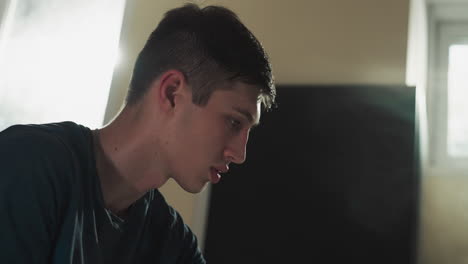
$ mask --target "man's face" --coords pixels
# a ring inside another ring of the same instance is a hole
[[[185,190],[192,193],[200,192],[208,182],[217,183],[220,179],[219,173],[227,172],[229,163],[233,162],[239,164],[244,163],[246,156],[246,146],[250,129],[258,123],[260,118],[260,104],[256,87],[238,82],[229,89],[218,89],[213,92],[206,106],[199,106],[191,103],[191,92],[187,88],[190,100],[183,101],[181,106],[174,116],[174,120],[171,124],[168,146],[168,160],[169,176],[175,180]]]

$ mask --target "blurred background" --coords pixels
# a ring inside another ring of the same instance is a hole
[[[277,85],[379,85],[416,87],[416,107],[421,185],[419,205],[418,263],[466,263],[468,259],[468,146],[467,98],[468,92],[468,0],[288,0],[213,0],[209,1],[191,1],[203,5],[222,5],[232,9],[260,40],[270,56]],[[181,5],[188,1],[168,0],[149,1],[145,0],[0,0],[0,130],[16,123],[37,123],[70,120],[95,128],[109,122],[121,108],[128,86],[134,61],[149,35],[167,10]],[[210,188],[198,195],[186,194],[172,181],[161,189],[167,199],[182,215],[198,236],[203,249],[209,206]]]

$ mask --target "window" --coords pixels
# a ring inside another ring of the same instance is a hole
[[[468,15],[468,5],[464,4],[444,6],[432,6],[430,14],[430,47],[428,89],[429,100],[430,152],[432,167],[448,169],[468,168]]]
[[[447,149],[449,157],[468,157],[468,108],[467,104],[468,94],[468,41],[464,41],[464,42],[453,44],[449,47],[448,74],[448,116],[448,122]]]
[[[3,0],[0,9],[0,130],[16,123],[40,123],[70,120],[92,127],[102,126],[114,65],[116,60],[125,0]]]

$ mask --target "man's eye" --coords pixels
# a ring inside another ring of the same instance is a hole
[[[231,128],[231,129],[238,130],[239,130],[241,126],[241,122],[235,119],[231,118],[229,120],[229,124]]]

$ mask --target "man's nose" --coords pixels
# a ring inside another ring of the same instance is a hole
[[[232,139],[232,141],[228,145],[225,151],[225,156],[228,161],[238,164],[241,164],[245,162],[246,158],[246,148],[248,140],[249,135],[249,131],[240,134],[236,137]]]

